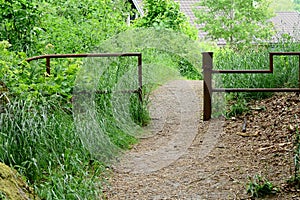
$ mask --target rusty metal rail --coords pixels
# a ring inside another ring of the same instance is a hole
[[[49,76],[51,73],[51,71],[50,60],[56,58],[78,58],[97,57],[137,57],[138,59],[138,78],[139,88],[136,90],[132,90],[132,93],[138,93],[139,97],[139,98],[142,102],[142,53],[136,52],[132,52],[134,53],[103,53],[83,54],[52,54],[44,55],[33,57],[26,59],[27,62],[30,62],[34,60],[45,59],[46,59],[46,72]],[[98,93],[103,94],[104,94],[107,92],[99,91],[98,92]]]
[[[206,121],[211,119],[212,105],[211,99],[213,92],[300,92],[300,52],[269,52],[269,70],[213,70],[213,52],[202,52],[203,57],[202,64],[203,64],[204,88],[204,103],[203,116],[203,120]],[[288,56],[299,56],[299,75],[298,80],[299,84],[299,88],[212,88],[212,74],[221,73],[219,74],[235,73],[233,74],[242,73],[268,73],[272,74],[274,67],[274,56],[281,56],[279,55]]]

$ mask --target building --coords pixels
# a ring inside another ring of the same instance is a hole
[[[290,11],[292,12],[275,12],[276,16],[270,19],[270,20],[274,25],[275,30],[276,34],[273,38],[271,42],[274,43],[278,42],[283,37],[290,37],[294,39],[295,40],[300,41],[300,13],[295,11]],[[193,12],[193,8],[194,8],[196,3],[200,1],[198,0],[174,0],[174,1],[179,3],[181,11],[189,18],[191,23],[196,26],[198,30],[202,27],[198,24],[196,22],[196,18]],[[132,0],[141,16],[145,15],[142,9],[142,0]],[[200,30],[199,33],[199,39],[202,40],[206,38],[204,37],[208,34],[207,33]],[[222,40],[220,40],[216,43],[219,45],[224,45],[226,41]]]
[[[132,10],[134,10],[138,11],[132,14],[134,15],[130,14],[129,15],[127,20],[127,24],[130,25],[130,21],[135,19],[140,16],[143,16],[144,14],[144,10],[143,12],[141,0],[129,0],[129,2],[131,5]]]

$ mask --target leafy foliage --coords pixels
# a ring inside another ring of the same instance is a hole
[[[187,17],[180,11],[179,4],[171,0],[144,0],[144,8],[146,11],[145,16],[140,18],[135,21],[135,27],[154,27],[160,29],[172,29],[183,33],[188,35],[191,39],[197,39],[198,35],[197,36],[197,31],[189,22]]]
[[[37,41],[37,37],[40,31],[39,28],[39,20],[42,15],[38,8],[37,2],[33,0],[0,0],[0,22],[1,20],[0,29],[0,41],[4,40],[8,40],[12,44],[14,50],[23,51],[28,51]]]
[[[240,98],[243,96],[239,94],[241,93],[231,93],[226,96],[226,97],[230,105],[228,109],[227,109],[225,114],[226,118],[229,118],[235,116],[240,115],[248,111],[249,111],[247,100],[244,98]]]
[[[40,9],[43,14],[42,22],[41,26],[43,30],[39,36],[40,44],[37,48],[39,53],[49,53],[47,49],[44,48],[49,44],[53,45],[52,50],[56,53],[69,53],[88,52],[94,50],[93,48],[98,47],[102,41],[114,35],[127,28],[126,21],[127,14],[129,11],[128,2],[119,0],[115,1],[111,0],[106,1],[100,0],[77,0],[69,1],[49,0],[40,5]]]
[[[61,105],[66,107],[70,107],[70,100],[72,96],[72,90],[75,78],[81,62],[72,59],[59,62],[52,62],[52,71],[51,75],[46,75],[44,64],[38,65],[34,64],[30,64],[25,60],[26,56],[25,53],[18,53],[12,52],[7,49],[10,45],[7,41],[2,41],[0,44],[0,62],[2,67],[0,69],[0,79],[7,89],[6,96],[12,99],[16,97],[23,100],[34,101],[37,103],[46,104],[52,103]]]
[[[300,11],[300,0],[294,0],[295,7],[295,11],[296,9],[299,13]]]
[[[271,34],[272,26],[267,21],[273,15],[269,9],[270,2],[267,0],[258,0],[254,1],[252,0],[223,0],[217,2],[213,0],[208,0],[206,1],[201,1],[197,4],[200,8],[193,10],[197,18],[197,22],[200,24],[204,24],[202,30],[208,33],[208,37],[214,40],[224,39],[228,44],[250,43],[254,41],[266,40]]]
[[[50,199],[93,199],[100,194],[99,177],[103,170],[103,164],[99,161],[95,161],[93,156],[83,145],[81,139],[75,129],[74,121],[69,109],[71,105],[70,100],[74,83],[75,76],[81,64],[81,60],[59,60],[51,62],[52,70],[50,76],[45,73],[44,63],[28,63],[24,60],[26,56],[24,53],[15,53],[7,49],[10,45],[6,40],[0,43],[0,62],[1,66],[0,71],[1,87],[0,96],[4,93],[9,100],[0,112],[0,161],[15,167],[36,189],[41,198]],[[107,133],[114,144],[123,149],[130,148],[130,145],[137,141],[134,137],[129,135],[120,128],[117,123],[111,112],[111,107],[108,106],[104,113],[100,114],[100,118],[104,117],[106,123],[101,126]],[[119,75],[109,77],[109,73],[107,73],[108,77],[114,80]],[[109,81],[108,85],[115,85]]]
[[[2,0],[0,6],[0,40],[8,40],[14,51],[23,51],[31,55],[36,54],[54,53],[48,52],[46,46],[50,43],[54,48],[55,53],[71,53],[87,51],[91,51],[94,47],[99,46],[102,41],[126,28],[126,18],[129,11],[129,7],[126,1],[116,0],[118,1],[108,0],[109,1],[98,0],[94,1],[90,0],[85,0],[81,1],[77,0],[70,1],[48,0],[41,1],[33,0],[28,1],[22,0],[10,0],[8,1]]]
[[[273,184],[264,178],[263,178],[260,176],[256,175],[254,178],[249,181],[247,189],[247,193],[251,194],[251,197],[266,197],[264,196],[269,195],[276,194],[277,193],[277,189],[273,186]]]

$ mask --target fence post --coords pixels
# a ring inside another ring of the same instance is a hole
[[[143,86],[142,81],[142,54],[141,54],[139,55],[138,56],[138,82],[139,86],[138,91],[139,99],[141,103],[143,102],[142,91],[143,93],[142,88],[142,84]]]
[[[212,103],[211,99],[212,95],[212,77],[213,59],[213,52],[203,52],[202,54],[202,58],[204,82],[204,99],[203,106],[203,120],[206,121],[210,120],[211,119],[212,107]]]
[[[50,65],[50,57],[46,57],[46,71],[47,75],[50,75],[51,71],[50,73],[51,70]]]
[[[298,56],[298,71],[299,69],[298,78],[298,87],[300,90],[300,53]]]

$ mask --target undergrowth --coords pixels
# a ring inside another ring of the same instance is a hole
[[[94,199],[100,196],[104,175],[108,163],[98,159],[86,148],[81,136],[76,129],[72,108],[72,95],[75,77],[82,64],[81,60],[68,59],[64,60],[55,60],[51,63],[52,71],[51,76],[44,74],[44,62],[38,62],[29,64],[24,61],[25,55],[12,52],[6,49],[10,46],[7,42],[1,42],[0,47],[1,62],[0,75],[1,84],[0,91],[0,161],[16,169],[35,190],[41,199]],[[128,149],[139,140],[130,134],[120,126],[114,115],[111,100],[111,94],[97,96],[94,101],[98,103],[98,117],[100,126],[113,144],[122,150]],[[128,69],[123,66],[130,66],[127,60],[117,59],[117,63],[113,61],[99,81],[99,89],[111,90]],[[149,114],[146,109],[147,101],[146,86],[143,93],[143,102],[138,101],[137,94],[133,93],[130,104],[133,121],[138,125],[146,125],[149,121]],[[105,154],[110,153],[104,151],[98,153]]]

